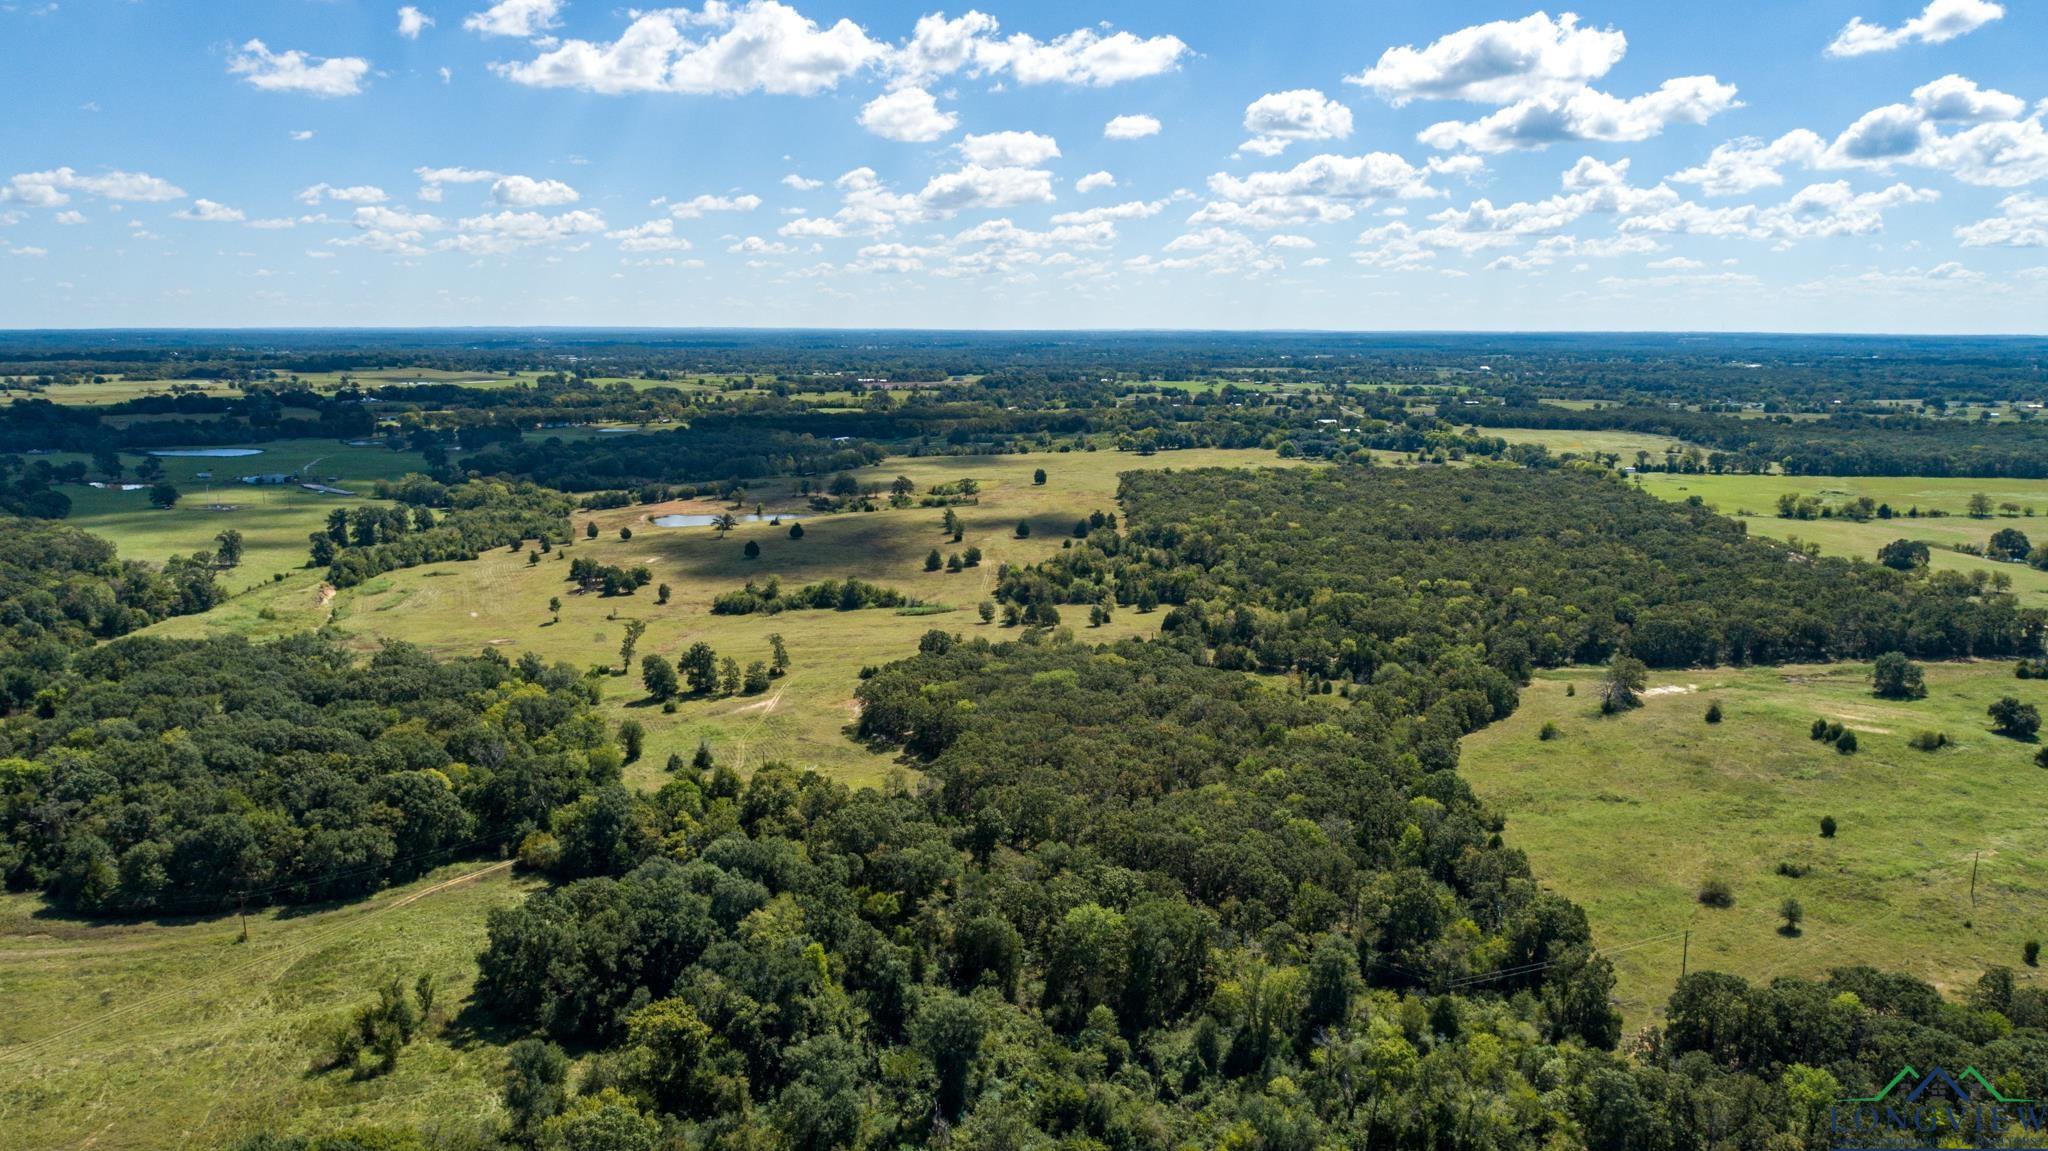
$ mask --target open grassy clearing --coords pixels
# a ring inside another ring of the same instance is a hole
[[[2048,479],[1945,477],[1862,477],[1759,475],[1690,475],[1653,472],[1638,477],[1646,490],[1663,497],[1680,499],[1696,494],[1718,510],[1731,515],[1743,510],[1770,515],[1781,494],[1813,495],[1827,503],[1837,504],[1865,495],[1902,512],[1911,507],[1963,516],[1971,494],[1984,493],[1996,504],[2011,502],[2048,514]]]
[[[488,909],[518,901],[536,884],[500,865],[465,863],[354,904],[250,915],[247,944],[235,916],[147,923],[97,923],[40,916],[38,898],[9,895],[0,903],[0,1069],[0,1149],[209,1149],[260,1123],[313,1131],[359,1122],[408,1122],[432,1129],[471,1127],[494,1106],[502,1035],[467,1007]],[[436,1015],[448,1017],[406,1048],[393,1075],[356,1083],[345,1073],[316,1073],[320,1035],[394,975],[409,983],[424,972],[438,983]]]
[[[1510,443],[1531,443],[1545,445],[1555,456],[1570,452],[1584,456],[1599,452],[1620,455],[1624,464],[1633,464],[1639,451],[1647,453],[1660,463],[1668,450],[1684,451],[1689,446],[1686,442],[1669,437],[1625,431],[1482,427],[1478,429],[1480,435],[1500,438]],[[1458,420],[1457,408],[1446,406],[1442,411],[1443,418],[1454,423]]]
[[[350,445],[332,440],[288,440],[244,446],[260,448],[262,454],[236,457],[159,457],[165,476],[180,490],[181,500],[168,512],[151,507],[147,490],[124,491],[67,485],[63,490],[74,502],[68,524],[113,540],[123,557],[160,562],[172,555],[215,549],[214,537],[229,527],[243,532],[246,550],[241,568],[221,574],[223,584],[237,594],[270,581],[276,573],[297,569],[305,563],[307,534],[322,527],[332,507],[378,503],[369,495],[374,481],[423,469],[419,453]],[[307,491],[295,481],[281,485],[244,485],[236,477],[280,472],[356,492],[353,497]],[[136,483],[134,469],[147,457],[138,453],[123,453],[124,482]],[[43,458],[57,464],[77,459],[91,465],[89,457],[58,452]],[[211,473],[211,481],[198,478],[201,472]]]
[[[1617,992],[1633,1027],[1659,1018],[1680,969],[1684,931],[1691,930],[1690,965],[1762,981],[1778,975],[1821,975],[1834,966],[1861,964],[1909,972],[1951,989],[1971,983],[1990,965],[2020,966],[2022,943],[2048,934],[2048,828],[2036,814],[2048,791],[2048,773],[2031,762],[2037,747],[1990,733],[1985,708],[2004,694],[2048,707],[2048,683],[2016,680],[2008,663],[1929,665],[1927,699],[1897,703],[1871,695],[1868,664],[1688,671],[1654,675],[1642,709],[1606,719],[1596,711],[1597,668],[1539,675],[1512,718],[1466,738],[1460,767],[1484,801],[1507,817],[1507,842],[1526,851],[1540,880],[1584,907],[1619,976]],[[1817,715],[1857,732],[1861,747],[1850,756],[1808,736]],[[1701,905],[1697,893],[1710,877],[1728,882],[1737,902],[1725,910]],[[1801,935],[1779,934],[1779,904],[1795,896],[1807,911]],[[1923,728],[1944,731],[1956,745],[1934,753],[1915,750],[1906,741]],[[1702,719],[1710,701],[1719,701],[1726,719],[1714,726]],[[1800,879],[1777,874],[1781,860],[1812,869]],[[1818,835],[1824,814],[1840,821],[1835,839]],[[1982,856],[1973,911],[1970,896],[1972,858]],[[1556,739],[1538,738],[1546,722],[1558,725]]]
[[[221,398],[236,398],[242,395],[241,386],[227,381],[199,380],[132,379],[120,376],[111,376],[99,381],[71,384],[58,384],[40,390],[0,388],[0,400],[23,398],[46,399],[57,404],[82,406],[114,404],[152,395],[170,395],[174,386],[184,392],[196,391],[204,395]]]
[[[701,738],[742,771],[774,759],[818,768],[854,784],[877,784],[897,768],[893,757],[863,748],[846,737],[859,670],[913,653],[920,636],[934,627],[970,635],[1003,632],[979,621],[974,609],[992,590],[1001,563],[1032,563],[1058,550],[1078,519],[1097,509],[1114,512],[1118,473],[1135,468],[1278,465],[1270,452],[1205,450],[1142,456],[1108,451],[996,456],[945,456],[891,460],[859,477],[885,485],[901,473],[924,487],[970,476],[980,482],[980,503],[957,508],[966,532],[957,545],[941,529],[943,510],[929,507],[804,516],[805,538],[791,541],[786,525],[746,524],[723,539],[710,527],[661,528],[649,522],[657,514],[721,511],[716,501],[681,502],[577,514],[575,543],[529,565],[526,552],[495,551],[469,563],[448,563],[389,573],[328,598],[320,591],[320,573],[303,570],[203,615],[167,621],[153,631],[167,635],[244,634],[265,638],[320,626],[331,619],[365,650],[386,639],[403,639],[440,654],[469,653],[493,645],[513,657],[526,650],[582,667],[617,664],[627,619],[647,621],[630,674],[607,681],[606,711],[614,722],[637,717],[649,732],[646,753],[628,772],[637,784],[657,783],[669,753],[691,754]],[[647,704],[638,676],[639,657],[650,653],[673,658],[699,640],[745,663],[770,657],[769,633],[781,633],[792,656],[792,671],[761,696],[683,700],[673,714]],[[826,579],[862,578],[956,610],[941,614],[905,615],[889,609],[719,616],[708,610],[715,596],[774,575],[790,588]],[[648,565],[654,582],[630,598],[572,594],[568,558],[587,555],[620,566]],[[1082,638],[1107,640],[1154,633],[1162,616],[1119,609],[1110,625],[1090,629],[1083,611],[1069,611],[1065,622]],[[744,510],[796,511],[803,503],[786,481],[748,492]],[[928,551],[961,552],[971,545],[983,549],[982,566],[958,573],[923,571]],[[550,597],[564,601],[560,624],[550,621]],[[656,604],[656,585],[671,584],[672,602]],[[743,557],[749,540],[761,544],[760,559]],[[598,523],[600,538],[584,539],[584,523]],[[1020,519],[1032,525],[1028,539],[1015,537]],[[1035,486],[1032,472],[1043,467],[1050,482]]]
[[[1716,511],[1743,519],[1754,534],[1817,544],[1825,554],[1875,560],[1879,547],[1903,537],[1928,543],[1931,567],[1939,570],[1982,571],[2007,575],[2024,603],[2048,608],[2048,574],[2018,563],[1996,561],[1951,550],[1959,542],[1982,549],[1994,532],[2013,526],[2038,543],[2048,543],[2048,519],[2023,515],[1973,519],[1964,515],[1970,495],[1982,491],[1995,505],[2010,502],[2048,514],[2048,480],[1899,477],[1819,477],[1679,475],[1651,472],[1640,477],[1643,489],[1663,498],[1681,500],[1697,494]],[[1865,495],[1903,511],[1911,507],[1948,512],[1945,516],[1858,522],[1839,518],[1804,520],[1781,518],[1774,514],[1780,493],[1814,496],[1836,506]]]

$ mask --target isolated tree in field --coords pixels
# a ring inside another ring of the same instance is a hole
[[[748,540],[743,547],[743,554],[744,558],[751,560],[759,558],[761,551],[759,543],[753,540]]]
[[[168,481],[159,481],[151,487],[149,494],[150,503],[157,508],[167,510],[175,506],[181,496],[179,490]]]
[[[1015,537],[1019,539],[1024,539],[1029,537],[1031,533],[1031,528],[1028,520],[1020,520],[1016,526],[1015,531]]]
[[[244,547],[244,537],[238,530],[229,528],[216,535],[215,539],[218,546],[215,553],[216,561],[221,567],[230,568],[238,566],[242,560]]]
[[[1858,739],[1854,731],[1845,730],[1834,742],[1834,746],[1839,753],[1845,755],[1854,754],[1858,748]]]
[[[793,523],[790,528],[788,534],[789,538],[793,540],[799,540],[803,538],[804,530],[801,523]]]
[[[742,689],[745,694],[752,695],[766,691],[771,684],[772,677],[765,662],[756,660],[749,663],[744,672]]]
[[[560,619],[562,608],[562,604],[559,596],[552,596],[549,601],[548,608],[553,622],[558,624]]]
[[[110,480],[118,479],[124,470],[119,452],[111,447],[100,447],[93,452],[94,468]]]
[[[651,697],[658,701],[670,700],[677,692],[679,685],[676,669],[661,655],[650,654],[642,659],[642,676],[643,684]]]
[[[641,637],[647,629],[647,624],[643,620],[631,619],[626,621],[624,635],[621,648],[621,675],[630,673],[634,651]]]
[[[2005,528],[1993,533],[1986,546],[1986,554],[1991,558],[1999,560],[2023,560],[2028,557],[2032,549],[2030,542],[2024,533],[2015,528]]]
[[[672,592],[670,585],[663,583],[658,585],[657,594],[657,603],[663,605],[669,603]]]
[[[924,571],[929,572],[939,571],[943,564],[943,560],[939,551],[935,547],[928,554],[924,562]]]
[[[1626,655],[1616,655],[1611,661],[1601,683],[1601,711],[1609,714],[1641,706],[1640,692],[1645,688],[1648,670],[1642,661]]]
[[[966,566],[970,568],[978,567],[982,560],[982,554],[978,546],[969,546],[963,554],[963,560]]]
[[[586,522],[586,538],[591,539],[596,539],[599,534],[599,529],[594,521]]]
[[[712,771],[715,765],[714,758],[708,740],[700,739],[692,758],[691,765],[694,770],[700,773]]]
[[[1836,835],[1838,824],[1833,816],[1822,816],[1819,825],[1820,834],[1822,838],[1832,839]]]
[[[2036,705],[2023,703],[2012,697],[2003,697],[1988,708],[1994,731],[1999,734],[2018,739],[2030,739],[2039,729],[2041,720]]]
[[[1877,554],[1878,561],[1885,566],[1900,571],[1911,571],[1925,567],[1929,560],[1929,548],[1925,543],[1907,539],[1898,539],[1881,546]]]
[[[691,645],[679,660],[678,670],[693,694],[706,695],[714,693],[718,686],[718,661],[714,650],[706,643],[700,641]]]
[[[770,667],[771,674],[778,677],[786,673],[791,661],[781,633],[772,633],[768,636],[772,655]]]
[[[1034,470],[1033,481],[1034,485],[1043,485],[1047,483],[1047,472],[1042,468]]]
[[[1873,680],[1875,694],[1883,698],[1909,700],[1923,698],[1926,694],[1923,667],[1909,660],[1900,651],[1882,653],[1874,663]]]
[[[743,686],[744,681],[742,668],[736,659],[728,656],[721,660],[719,666],[719,680],[720,694],[727,696],[738,695]]]
[[[1967,513],[1972,518],[1989,518],[1993,510],[1993,504],[1988,495],[1981,493],[1972,493],[1967,502]]]
[[[945,509],[942,521],[942,529],[944,533],[957,537],[960,533],[960,518],[953,508],[949,507]]]
[[[1779,930],[1781,934],[1790,937],[1798,936],[1801,932],[1801,927],[1804,917],[1804,908],[1796,898],[1788,897],[1781,903],[1779,910],[1783,923]]]
[[[947,557],[946,564],[946,570],[950,573],[957,573],[963,570],[964,564],[959,553],[952,553]]]
[[[638,719],[629,718],[620,724],[618,731],[625,761],[629,763],[639,760],[644,750],[645,742],[645,728]]]
[[[1723,718],[1723,711],[1718,701],[1712,701],[1705,714],[1705,722],[1709,724],[1719,724]]]

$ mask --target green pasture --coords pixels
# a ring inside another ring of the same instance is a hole
[[[1868,664],[1701,670],[1654,674],[1643,708],[1607,718],[1597,713],[1598,668],[1538,675],[1513,716],[1465,739],[1460,769],[1488,805],[1505,816],[1507,842],[1526,851],[1539,881],[1583,906],[1619,977],[1617,994],[1633,1026],[1657,1020],[1683,964],[1764,981],[1779,975],[1821,976],[1835,966],[1861,964],[1910,972],[1953,991],[1971,983],[1990,965],[2021,966],[2023,942],[2048,937],[2048,825],[2037,814],[2048,795],[2048,773],[2032,762],[2039,745],[1992,734],[1985,709],[2003,695],[2048,707],[2048,682],[2015,680],[2011,663],[1930,664],[1925,700],[1889,702],[1871,694]],[[1859,749],[1848,756],[1808,735],[1816,716],[1857,732]],[[1726,910],[1704,906],[1697,895],[1709,878],[1729,883],[1736,903]],[[1801,934],[1780,934],[1779,905],[1790,895],[1806,909]],[[1930,753],[1906,741],[1922,730],[1945,732],[1953,746]],[[1820,837],[1822,816],[1839,821],[1835,838]],[[1712,701],[1725,712],[1719,725],[1703,720]],[[1778,874],[1781,863],[1808,870],[1802,878]]]

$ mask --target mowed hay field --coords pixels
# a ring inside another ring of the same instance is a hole
[[[1662,461],[1668,449],[1685,450],[1689,445],[1682,440],[1645,433],[1623,431],[1480,427],[1476,430],[1483,436],[1497,437],[1511,443],[1541,444],[1556,456],[1569,452],[1584,456],[1596,453],[1610,453],[1620,456],[1625,464],[1632,464],[1638,451],[1646,452],[1657,461]],[[1457,409],[1451,405],[1440,409],[1443,418],[1454,423],[1458,420]]]
[[[2048,480],[1971,478],[1732,476],[1649,473],[1639,477],[1646,492],[1677,501],[1696,495],[1718,512],[1743,519],[1754,534],[1782,539],[1796,539],[1819,546],[1824,554],[1875,560],[1878,548],[1902,537],[1922,541],[1930,547],[1930,566],[1935,569],[2007,574],[2025,606],[2048,607],[2048,574],[2019,563],[2000,562],[1951,550],[1958,542],[1982,548],[1996,530],[2015,527],[2036,543],[2048,543]],[[1858,522],[1836,518],[1805,520],[1778,518],[1775,513],[1778,497],[1787,492],[1815,497],[1834,506],[1864,496],[1903,511],[1912,507],[1947,512],[1945,516]],[[1995,506],[2008,503],[2020,505],[2021,515],[1998,514],[1986,519],[1969,519],[1965,512],[1972,493],[1986,494]],[[2039,515],[2023,514],[2029,507]]]
[[[638,718],[648,731],[646,752],[627,772],[634,784],[658,786],[669,754],[691,755],[701,739],[743,773],[769,760],[814,767],[855,785],[883,783],[897,767],[893,756],[869,750],[847,737],[860,670],[914,654],[919,638],[930,629],[995,638],[1017,633],[979,620],[975,608],[992,593],[1001,563],[1033,563],[1058,551],[1078,520],[1096,510],[1115,513],[1118,474],[1135,468],[1280,465],[1270,451],[1178,451],[1149,457],[1107,451],[1000,456],[946,456],[891,460],[859,477],[883,485],[904,474],[920,487],[971,477],[980,483],[979,503],[957,507],[966,532],[957,545],[942,530],[943,509],[919,507],[821,515],[800,512],[806,535],[791,541],[787,524],[744,524],[722,539],[711,527],[655,527],[655,515],[722,511],[717,500],[637,506],[575,515],[575,542],[529,564],[528,548],[386,574],[327,599],[318,573],[306,570],[199,616],[166,621],[152,631],[175,636],[227,632],[265,638],[332,623],[365,651],[386,640],[405,640],[444,656],[495,647],[512,659],[527,650],[580,667],[617,664],[628,619],[647,622],[629,674],[605,680],[606,710],[614,722]],[[770,633],[783,635],[793,668],[762,695],[682,700],[672,714],[646,700],[639,676],[640,657],[652,653],[672,660],[700,640],[743,664],[770,658]],[[717,595],[774,575],[788,588],[827,579],[862,578],[953,609],[939,614],[903,614],[891,609],[718,616],[709,610]],[[578,595],[567,579],[570,558],[584,556],[620,566],[647,565],[654,580],[633,596]],[[1121,608],[1106,627],[1089,628],[1084,609],[1069,609],[1062,622],[1085,642],[1154,634],[1163,615]],[[771,514],[803,506],[793,487],[780,481],[746,494],[745,513],[759,503]],[[970,544],[983,550],[982,566],[957,573],[923,571],[926,553],[964,551]],[[552,622],[547,604],[552,596],[563,600],[560,623]],[[671,603],[656,603],[661,583],[672,585]],[[749,540],[762,548],[758,560],[743,556]],[[1029,538],[1016,538],[1019,520],[1030,523]],[[1037,468],[1048,471],[1047,485],[1032,483]],[[599,525],[598,539],[583,538],[589,522]]]
[[[258,1123],[312,1131],[358,1122],[403,1122],[454,1131],[472,1127],[492,1109],[502,1056],[488,1017],[468,1008],[489,909],[521,900],[536,884],[501,864],[465,863],[350,905],[251,914],[246,944],[234,915],[195,921],[99,924],[39,914],[40,900],[24,895],[0,901],[0,1150],[90,1148],[101,1151],[217,1148]],[[344,1072],[321,1072],[322,1036],[393,976],[410,985],[422,973],[436,977],[436,1021],[404,1051],[393,1074],[359,1083]]]
[[[2048,772],[2032,764],[2038,745],[1992,734],[1985,709],[2003,695],[2048,708],[2048,682],[2016,680],[2011,663],[1929,664],[1925,700],[1879,700],[1870,692],[1868,664],[1655,673],[1643,708],[1610,718],[1597,714],[1598,668],[1538,675],[1511,718],[1466,738],[1460,767],[1482,799],[1505,816],[1507,843],[1526,851],[1538,880],[1586,908],[1596,940],[1616,966],[1619,998],[1632,1027],[1659,1020],[1680,970],[1684,931],[1691,930],[1689,965],[1764,981],[1779,975],[1819,976],[1835,966],[1862,964],[1911,973],[1953,990],[1973,983],[1989,965],[2007,965],[2033,978],[2020,959],[2025,940],[2048,938],[2048,825],[2037,814],[2048,797]],[[1816,716],[1838,721],[1858,735],[1859,749],[1850,756],[1808,736]],[[1736,900],[1728,909],[1707,908],[1696,897],[1708,878],[1727,882]],[[1802,934],[1781,935],[1779,908],[1789,895],[1806,909]],[[1915,751],[1906,741],[1921,729],[1945,732],[1955,745],[1936,752]],[[1818,822],[1829,814],[1840,823],[1834,839],[1821,838]],[[1800,879],[1778,874],[1781,861],[1811,869]],[[1714,700],[1726,715],[1717,726],[1702,718]],[[1972,857],[1981,857],[1974,909],[1971,902]],[[1555,739],[1538,738],[1546,722],[1558,725]]]
[[[308,533],[322,528],[332,507],[380,503],[371,496],[375,480],[423,470],[419,453],[351,445],[333,440],[290,440],[246,445],[262,454],[233,457],[158,457],[165,477],[179,489],[181,499],[169,511],[152,507],[147,489],[123,491],[66,484],[61,490],[73,501],[67,524],[114,541],[122,557],[161,562],[172,555],[216,550],[215,536],[230,527],[244,533],[244,561],[238,569],[221,572],[220,581],[231,593],[240,593],[305,564]],[[309,491],[294,482],[282,485],[246,485],[237,481],[240,475],[287,473],[354,492],[345,496]],[[136,483],[135,468],[148,457],[140,453],[123,453],[123,482]],[[74,454],[58,453],[40,457],[56,464],[91,458]],[[211,481],[198,478],[201,472],[211,473]]]

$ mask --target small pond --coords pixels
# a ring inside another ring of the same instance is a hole
[[[169,458],[224,458],[253,456],[262,454],[264,449],[236,448],[170,449],[148,451],[149,456]]]

